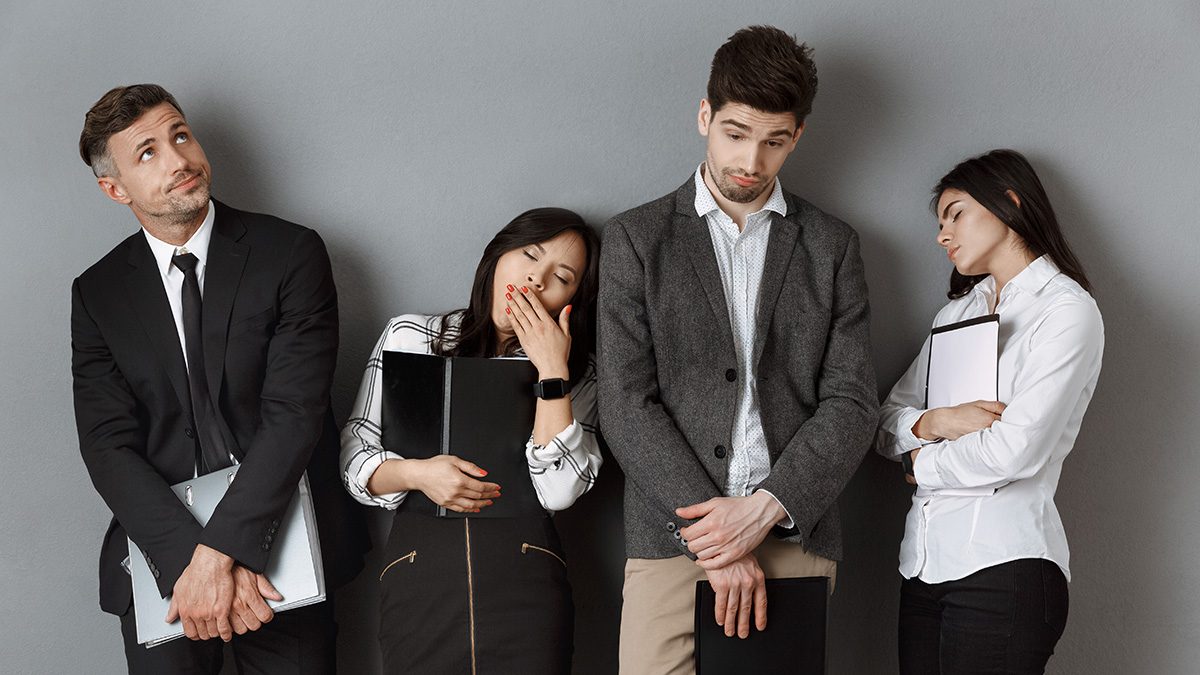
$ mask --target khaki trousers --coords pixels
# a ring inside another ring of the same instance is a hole
[[[695,582],[707,579],[706,572],[685,555],[662,559],[628,558],[625,568],[619,650],[619,671],[621,675],[692,675],[695,671],[693,658],[695,597]],[[754,552],[766,578],[828,576],[831,580],[831,590],[836,577],[837,562],[804,551],[800,545],[788,543],[769,535]]]

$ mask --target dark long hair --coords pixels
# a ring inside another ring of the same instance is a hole
[[[569,328],[572,340],[568,363],[571,379],[576,380],[584,374],[590,353],[594,351],[594,304],[598,291],[599,238],[577,213],[563,208],[538,208],[521,213],[497,233],[485,248],[475,274],[468,306],[443,317],[438,336],[433,341],[433,353],[445,356],[490,357],[497,352],[509,356],[520,346],[515,337],[501,345],[497,345],[498,335],[492,320],[492,296],[495,268],[500,257],[510,251],[535,244],[541,244],[567,231],[573,231],[579,235],[586,249],[586,263],[580,275],[580,283],[570,302]]]
[[[1014,150],[996,149],[960,163],[939,180],[933,191],[930,208],[937,215],[937,204],[945,190],[953,189],[965,192],[1019,236],[1024,245],[1035,257],[1046,255],[1065,274],[1090,293],[1091,286],[1080,263],[1064,237],[1045,191],[1033,168],[1024,156]],[[955,268],[951,275],[948,297],[957,300],[970,292],[986,275],[963,276]],[[1006,193],[1010,190],[1018,197],[1020,206]]]

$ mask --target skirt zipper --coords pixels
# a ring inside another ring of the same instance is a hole
[[[471,658],[471,669],[472,675],[476,675],[476,658],[475,625],[473,594],[473,581],[471,563],[469,519],[465,518],[463,520],[465,529],[468,590],[469,622],[469,627]]]

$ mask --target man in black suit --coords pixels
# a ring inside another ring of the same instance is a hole
[[[341,487],[337,465],[338,443],[329,399],[338,343],[337,299],[325,246],[315,231],[270,216],[239,211],[210,199],[210,167],[176,100],[158,85],[136,85],[110,90],[88,111],[79,149],[106,196],[130,207],[142,227],[77,278],[72,288],[72,339],[75,412],[82,455],[95,487],[114,514],[99,558],[101,609],[120,616],[130,673],[218,673],[223,656],[221,641],[231,641],[240,672],[334,672],[335,624],[331,600],[274,616],[263,598],[280,598],[263,574],[276,531],[303,472],[307,470],[315,508],[329,593],[358,574],[368,542],[361,514]],[[173,594],[167,621],[180,617],[188,638],[147,649],[137,643],[130,578],[120,564],[128,554],[127,537],[142,551],[164,597]],[[205,527],[199,526],[169,486],[235,462],[241,462],[238,475]]]

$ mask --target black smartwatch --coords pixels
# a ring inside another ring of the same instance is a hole
[[[546,400],[559,399],[567,396],[570,392],[571,386],[569,381],[559,378],[552,378],[539,381],[533,385],[533,391],[536,396]]]

